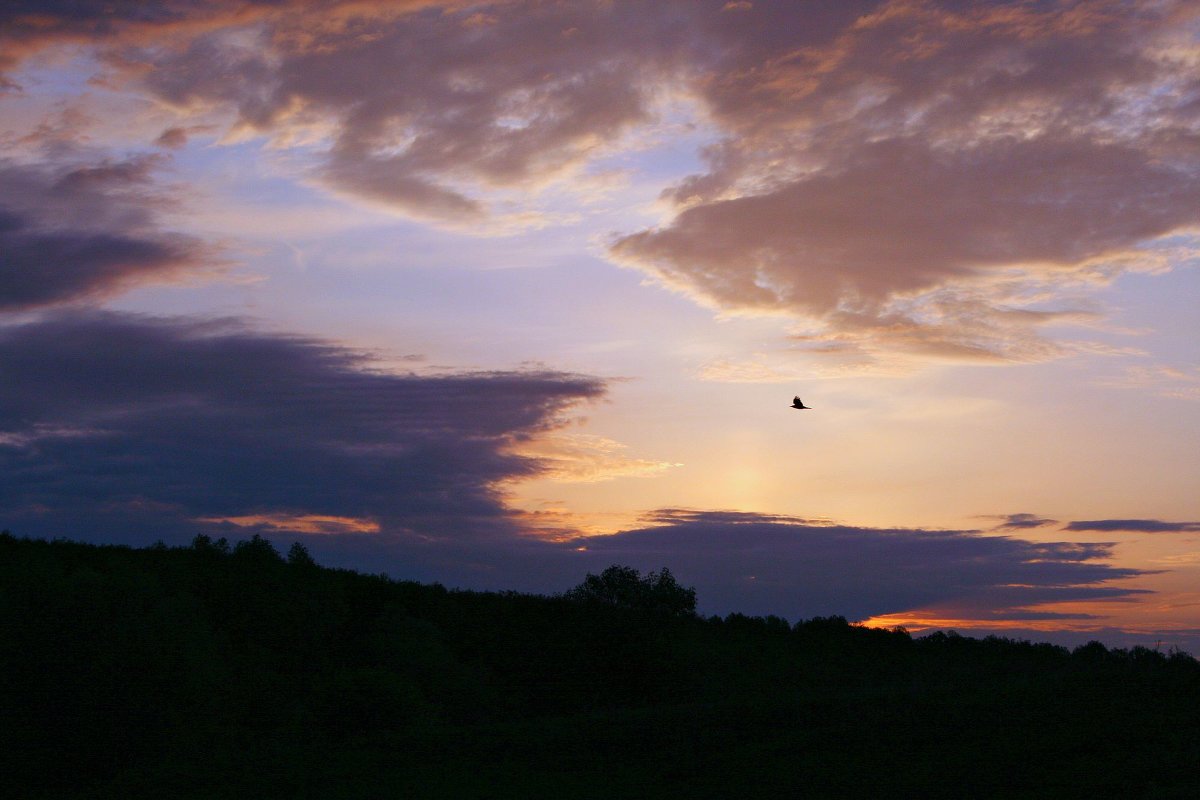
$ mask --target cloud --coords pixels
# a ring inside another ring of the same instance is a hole
[[[1038,620],[1079,617],[1054,610],[1061,601],[1127,601],[1140,591],[1112,584],[1144,572],[1107,565],[1111,544],[1037,542],[970,531],[863,528],[784,515],[664,509],[648,514],[643,527],[608,536],[571,537],[560,518],[556,536],[546,538],[537,521],[507,506],[501,486],[509,481],[551,473],[562,466],[521,453],[561,428],[576,405],[600,397],[606,386],[595,378],[549,371],[421,375],[379,371],[360,354],[324,341],[255,332],[234,321],[169,320],[100,313],[70,313],[0,329],[0,473],[0,525],[22,534],[114,542],[185,541],[198,532],[239,537],[259,532],[282,543],[302,537],[324,563],[474,588],[560,591],[614,562],[650,569],[668,565],[683,581],[698,588],[705,611],[802,616],[841,614],[857,618],[924,610],[968,620]]]
[[[559,592],[577,584],[587,572],[598,572],[612,564],[627,564],[644,571],[668,567],[683,584],[696,587],[702,614],[777,614],[793,620],[835,614],[864,620],[892,614],[968,627],[995,623],[1103,625],[1102,603],[1133,602],[1148,591],[1114,583],[1150,573],[1106,564],[1112,553],[1110,544],[1030,541],[980,532],[846,526],[827,520],[742,512],[665,509],[647,514],[646,526],[612,535],[569,536],[570,519],[551,519],[557,535],[417,538],[391,532],[355,533],[307,537],[304,543],[322,563],[477,589]],[[297,537],[278,536],[279,531],[263,526],[255,530],[285,545]],[[546,521],[520,517],[520,523],[544,528]],[[1093,613],[1079,612],[1079,603],[1089,603]]]
[[[1200,366],[1177,366],[1164,364],[1127,367],[1122,376],[1104,381],[1104,385],[1153,391],[1160,396],[1183,400],[1200,401]]]
[[[184,147],[187,143],[189,138],[187,129],[180,127],[174,126],[164,130],[155,140],[155,144],[161,147],[172,149],[178,149]]]
[[[909,359],[996,363],[1044,361],[1088,349],[1087,343],[1057,342],[1045,329],[1095,322],[1087,293],[1126,271],[1155,267],[1138,245],[1200,224],[1200,106],[1193,33],[1200,15],[1192,4],[1165,1],[1136,9],[1099,0],[1059,3],[938,3],[909,0],[824,4],[502,2],[401,9],[370,3],[254,14],[233,27],[207,27],[171,46],[129,47],[121,54],[146,91],[179,108],[233,109],[239,129],[271,137],[282,147],[312,129],[327,146],[315,171],[328,187],[428,220],[486,232],[512,228],[494,225],[507,189],[531,204],[542,186],[576,177],[599,157],[632,145],[630,134],[658,122],[669,101],[685,97],[717,138],[704,149],[707,171],[680,180],[663,193],[676,212],[662,226],[613,238],[611,256],[724,313],[778,314],[793,319],[802,351],[854,367],[897,354]]]
[[[52,46],[97,45],[121,63],[123,50],[131,46],[169,46],[217,30],[263,24],[273,19],[305,15],[307,23],[315,27],[345,23],[366,14],[385,17],[402,15],[433,5],[448,8],[463,4],[454,0],[390,0],[374,3],[362,0],[156,0],[153,4],[135,0],[8,0],[0,6],[0,90],[20,90],[20,86],[8,75],[26,59]]]
[[[205,518],[196,518],[199,522],[264,532],[294,534],[325,534],[329,535],[361,533],[377,533],[381,530],[378,523],[368,518],[341,517],[315,514],[285,514],[258,514]]]
[[[653,526],[582,540],[596,563],[629,563],[645,570],[667,565],[683,582],[696,585],[701,602],[710,610],[737,610],[753,614],[782,614],[788,617],[839,614],[859,619],[901,611],[923,611],[958,620],[1022,620],[1082,618],[1079,614],[1055,611],[1052,604],[1071,601],[1116,601],[1138,596],[1143,590],[1114,586],[1109,582],[1142,574],[1139,570],[1114,567],[1103,563],[1111,554],[1111,545],[1031,541],[970,531],[867,528],[776,515],[667,509],[648,517]]]
[[[658,280],[718,309],[790,315],[808,321],[812,330],[794,338],[818,350],[902,351],[930,358],[977,361],[1041,361],[1066,352],[1037,334],[1039,327],[1088,323],[1092,317],[1080,308],[1029,308],[1031,295],[1043,303],[1059,288],[1078,293],[1083,284],[1110,279],[1095,269],[1095,261],[1197,221],[1200,186],[1191,172],[1157,166],[1154,154],[1074,142],[977,144],[968,151],[942,155],[909,140],[861,146],[849,164],[798,180],[776,190],[686,207],[667,227],[619,238],[612,247],[614,257],[651,272]]]
[[[1030,529],[1055,525],[1059,521],[1028,513],[1017,513],[989,518],[1002,520],[996,527],[1000,529]]]
[[[157,210],[172,200],[153,183],[153,173],[162,163],[153,156],[88,163],[65,160],[29,164],[0,160],[0,311],[18,311],[107,296],[134,284],[166,280],[213,271],[211,249],[192,237],[162,229]]]
[[[133,49],[124,55],[133,64],[149,61],[155,67],[144,75],[144,86],[162,100],[181,108],[201,106],[235,108],[240,129],[287,140],[293,130],[312,124],[330,132],[329,147],[317,175],[333,189],[392,207],[414,217],[468,226],[484,223],[494,211],[484,195],[498,188],[529,190],[575,174],[593,157],[611,149],[629,130],[650,120],[663,73],[682,36],[670,15],[641,2],[616,4],[496,3],[485,14],[474,4],[457,11],[453,3],[403,14],[387,4],[355,3],[353,16],[296,12],[276,15],[235,30],[215,30],[193,38],[181,50]]]
[[[1067,352],[1044,342],[1036,330],[1080,309],[1058,290],[1103,282],[1137,265],[1136,245],[1200,222],[1198,76],[1192,36],[1200,14],[1191,4],[1169,1],[1131,10],[1102,0],[1049,4],[881,0],[819,5],[665,1],[609,3],[358,3],[169,3],[157,10],[83,3],[46,6],[35,25],[29,9],[8,11],[14,38],[92,37],[147,91],[180,109],[219,108],[236,112],[238,128],[291,144],[308,127],[327,145],[318,173],[329,186],[421,218],[486,229],[499,189],[526,192],[572,176],[658,118],[666,100],[687,96],[718,138],[704,150],[708,171],[682,179],[663,194],[678,210],[663,226],[616,238],[612,255],[723,311],[786,313],[818,327],[818,341],[862,349],[909,349],[940,358],[1040,361]]]
[[[1106,520],[1073,521],[1066,525],[1064,530],[1071,531],[1132,532],[1155,533],[1200,532],[1200,522],[1173,522],[1151,519],[1110,519]]]
[[[708,149],[709,171],[683,180],[665,194],[678,210],[663,226],[614,239],[612,255],[709,306],[727,312],[785,314],[799,320],[815,354],[868,360],[898,351],[923,358],[981,361],[1041,361],[1074,351],[1043,338],[1040,327],[1085,322],[1079,296],[1126,270],[1141,268],[1136,245],[1200,223],[1199,117],[1193,101],[1200,83],[1185,31],[1196,23],[1196,9],[1170,2],[1137,12],[1103,3],[1031,4],[888,2],[811,42],[782,42],[762,32],[747,36],[700,90],[725,139]]]
[[[591,434],[571,433],[560,433],[539,439],[519,448],[520,453],[536,458],[545,466],[545,476],[560,482],[592,483],[624,477],[646,477],[658,475],[682,464],[630,457],[624,452],[628,446],[611,439]]]
[[[1155,164],[1153,155],[1131,148],[1077,141],[1001,141],[937,153],[922,142],[896,139],[861,146],[837,165],[764,193],[708,202],[687,208],[665,229],[627,236],[615,245],[616,254],[657,265],[665,282],[683,282],[721,306],[794,310],[823,316],[843,309],[879,310],[893,297],[924,293],[949,282],[985,275],[999,267],[1049,263],[1068,266],[1194,222],[1200,194],[1192,173]],[[1132,208],[1117,201],[1133,197]]]
[[[113,542],[186,541],[198,531],[237,538],[258,532],[282,543],[302,537],[324,563],[473,588],[560,591],[614,562],[651,570],[665,565],[699,591],[705,611],[802,616],[841,614],[858,618],[923,610],[970,620],[1038,620],[1080,617],[1054,610],[1056,602],[1129,600],[1140,592],[1112,584],[1144,572],[1110,566],[1111,544],[1038,542],[968,531],[863,528],[784,515],[664,509],[646,515],[644,526],[612,536],[572,537],[560,518],[551,537],[538,520],[506,506],[503,483],[551,473],[562,465],[527,455],[531,444],[560,430],[576,405],[600,397],[606,386],[595,378],[549,371],[421,375],[380,371],[357,352],[322,341],[251,331],[235,321],[168,320],[100,313],[70,313],[0,329],[0,473],[0,525],[22,534]],[[588,451],[606,443],[587,439]]]
[[[189,0],[170,0],[152,3],[102,0],[9,0],[0,7],[0,88],[18,88],[4,73],[18,66],[21,60],[49,46],[76,43],[116,42],[128,36],[149,31],[162,32],[205,16],[225,16],[220,12],[232,10],[233,3],[210,3],[207,10],[199,3]]]
[[[515,535],[517,528],[495,483],[540,473],[539,461],[512,452],[515,445],[558,427],[569,408],[605,391],[597,379],[548,371],[470,373],[430,376],[376,371],[360,354],[325,342],[252,332],[236,323],[164,320],[106,314],[72,314],[0,329],[0,371],[6,387],[0,399],[0,508],[5,510],[0,525],[23,533],[106,541],[185,540],[199,531],[219,528],[229,533],[374,531],[421,540]]]

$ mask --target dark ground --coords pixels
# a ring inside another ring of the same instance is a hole
[[[264,539],[229,546],[201,539],[193,547],[133,549],[0,537],[0,795],[17,798],[520,798],[709,797],[1200,798],[1200,663],[1185,655],[1085,646],[1072,651],[1053,645],[942,635],[913,640],[906,633],[857,628],[836,617],[789,624],[778,618],[698,618],[684,613],[506,593],[463,592],[316,566],[300,547],[283,559]]]

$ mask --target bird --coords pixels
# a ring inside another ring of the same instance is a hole
[[[791,407],[797,409],[811,410],[811,407],[805,406],[802,402],[799,396],[795,396]]]

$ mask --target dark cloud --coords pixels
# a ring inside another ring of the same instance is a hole
[[[70,314],[0,329],[0,473],[0,525],[24,534],[130,542],[185,541],[199,531],[239,538],[257,531],[282,543],[303,537],[324,562],[476,588],[559,591],[614,562],[651,570],[665,565],[698,590],[706,611],[802,616],[841,614],[858,618],[924,609],[966,620],[1037,620],[1079,617],[1046,606],[1061,601],[1125,600],[1138,592],[1111,582],[1143,573],[1106,564],[1110,544],[1035,542],[977,532],[862,528],[778,515],[662,509],[645,517],[648,526],[614,535],[551,541],[537,538],[527,519],[506,507],[500,483],[538,474],[546,466],[513,448],[563,425],[565,412],[605,391],[597,379],[552,372],[474,373],[432,376],[375,371],[360,354],[324,342],[251,332],[233,322],[168,321],[107,314]]]
[[[1143,572],[1107,565],[1111,544],[1039,542],[966,531],[861,528],[779,515],[666,509],[649,514],[646,527],[613,535],[554,541],[538,538],[525,517],[505,507],[501,483],[539,474],[546,467],[515,448],[562,425],[571,407],[604,393],[602,381],[556,372],[494,372],[429,376],[380,372],[355,351],[309,339],[253,332],[231,321],[173,321],[97,313],[62,315],[0,329],[0,474],[0,525],[23,534],[124,542],[185,541],[199,531],[238,538],[258,531],[284,544],[302,537],[325,563],[474,588],[560,591],[614,562],[651,570],[665,565],[699,591],[705,611],[804,616],[835,613],[855,617],[935,609],[944,617],[993,621],[1074,618],[1048,606],[1063,601],[1122,600],[1138,593],[1111,583]]]
[[[167,46],[215,30],[261,24],[272,19],[305,15],[309,24],[329,24],[336,20],[367,15],[397,16],[431,5],[450,7],[461,4],[455,0],[439,3],[434,0],[388,0],[374,4],[360,0],[154,0],[6,0],[0,7],[0,90],[21,88],[4,74],[18,66],[24,59],[54,45],[91,44],[109,48],[109,55],[132,45],[160,46],[167,40]]]
[[[1072,620],[1077,624],[1098,624],[1102,615],[1056,610],[1054,603],[1130,602],[1148,591],[1112,583],[1148,573],[1109,565],[1111,544],[1043,543],[973,531],[868,528],[768,514],[666,509],[646,515],[651,526],[609,535],[550,542],[525,535],[477,540],[448,537],[424,541],[388,533],[306,537],[305,544],[324,563],[479,589],[513,589],[536,592],[562,591],[612,564],[628,564],[646,572],[667,566],[683,584],[696,587],[702,614],[774,614],[793,619],[835,614],[860,620],[893,613],[956,622],[964,626]],[[297,538],[275,536],[281,546]]]
[[[0,474],[1,525],[23,533],[124,541],[185,539],[199,530],[328,532],[377,529],[390,535],[423,539],[512,535],[519,529],[503,505],[497,481],[537,474],[539,463],[511,452],[512,445],[556,426],[567,407],[602,394],[603,384],[596,379],[551,372],[474,373],[435,377],[377,372],[359,355],[333,345],[301,338],[253,333],[230,322],[175,322],[109,315],[76,314],[0,330]]]
[[[668,565],[681,580],[697,586],[699,597],[709,610],[784,614],[791,617],[836,614],[862,618],[903,611],[967,620],[1023,620],[1077,618],[1085,615],[1061,613],[1041,606],[1060,602],[1128,599],[1142,591],[1115,586],[1108,582],[1144,574],[1138,570],[1113,567],[1103,562],[1111,555],[1111,544],[1045,543],[967,531],[862,528],[824,522],[746,513],[667,510],[651,516],[654,526],[585,540],[589,558],[598,563],[627,563],[646,569]]]
[[[21,60],[49,46],[76,43],[97,44],[114,46],[171,35],[192,35],[216,27],[253,23],[273,10],[284,10],[307,0],[156,0],[152,3],[141,0],[6,0],[0,7],[0,88],[16,86],[2,74],[18,65]],[[320,11],[338,2],[308,2],[313,11]]]
[[[1031,513],[1016,513],[998,517],[1001,521],[997,528],[1000,529],[1029,529],[1042,527],[1057,524],[1057,520],[1047,518],[1043,518]]]
[[[184,20],[195,3],[170,1],[147,3],[136,0],[8,0],[0,6],[0,88],[14,86],[2,74],[17,65],[21,59],[48,45],[69,42],[111,41],[120,33],[137,28],[164,26]]]
[[[152,174],[159,164],[156,158],[144,157],[90,164],[76,162],[28,164],[0,161],[0,311],[24,310],[109,295],[132,284],[165,280],[214,269],[207,261],[213,253],[194,238],[162,229],[156,210],[171,203],[165,192],[155,187]]]
[[[1072,521],[1063,529],[1071,531],[1132,532],[1157,533],[1194,532],[1200,531],[1200,522],[1172,522],[1150,519],[1109,519],[1107,520]]]

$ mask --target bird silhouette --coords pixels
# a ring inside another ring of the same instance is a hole
[[[810,407],[804,405],[799,397],[795,396],[791,407],[797,409],[810,410]]]

